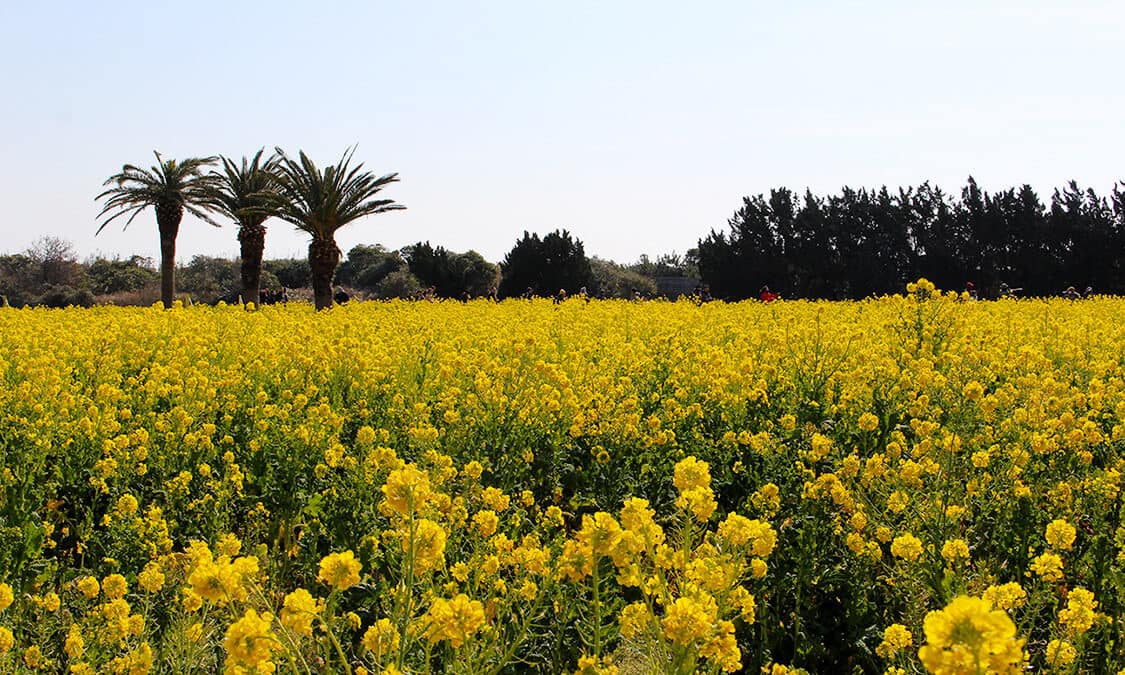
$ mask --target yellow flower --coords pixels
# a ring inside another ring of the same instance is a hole
[[[462,472],[466,477],[473,481],[479,480],[483,472],[483,467],[479,461],[474,460],[469,462],[463,467]]]
[[[745,588],[741,586],[735,586],[731,591],[727,599],[728,605],[739,610],[740,615],[745,622],[749,625],[753,625],[756,620],[756,602],[754,596]]]
[[[14,645],[14,637],[11,631],[7,627],[0,626],[0,653],[5,653],[11,650]]]
[[[416,512],[422,508],[431,495],[430,484],[428,474],[412,464],[406,464],[401,468],[393,471],[388,475],[382,490],[387,505],[393,510],[401,515],[405,515],[412,511]]]
[[[895,490],[888,498],[887,504],[887,508],[894,513],[901,513],[906,507],[909,501],[909,496],[905,493],[899,490]]]
[[[6,583],[0,583],[0,612],[6,609],[13,603],[14,599],[13,591],[10,585]]]
[[[631,638],[647,630],[653,618],[644,602],[635,602],[625,607],[621,612],[619,619],[620,631],[622,636],[626,638]]]
[[[667,609],[666,615],[662,621],[663,634],[676,645],[689,645],[707,635],[715,623],[715,604],[713,598],[708,602],[702,602],[694,598],[680,597]]]
[[[405,553],[409,544],[413,543],[413,550],[414,574],[419,575],[437,568],[442,564],[447,538],[445,530],[438,523],[421,517],[415,524],[415,531],[412,543],[407,537],[403,539],[403,549]]]
[[[959,560],[968,560],[970,556],[968,545],[963,539],[956,539],[952,540],[947,540],[943,545],[941,553],[942,557],[949,563],[953,563]]]
[[[1094,599],[1093,593],[1084,588],[1076,587],[1069,592],[1066,607],[1059,611],[1059,624],[1066,626],[1073,634],[1080,634],[1089,630],[1096,618],[1096,609],[1098,604]]]
[[[32,596],[31,601],[38,607],[44,608],[49,612],[53,612],[57,611],[61,604],[59,596],[55,592],[50,592],[43,596]]]
[[[238,555],[241,550],[242,542],[232,533],[226,533],[220,539],[215,548],[220,555],[231,557]]]
[[[674,467],[674,475],[673,484],[682,494],[687,491],[700,488],[710,488],[711,478],[709,471],[709,465],[705,462],[699,460],[692,455],[677,463]]]
[[[137,580],[141,587],[148,592],[153,593],[159,592],[163,588],[165,581],[165,577],[158,562],[149,562],[138,576]]]
[[[485,625],[485,617],[482,605],[479,601],[471,600],[464,594],[460,594],[450,600],[436,597],[425,616],[426,625],[425,632],[427,640],[431,643],[447,640],[453,648],[459,648]]]
[[[185,632],[185,636],[190,642],[195,643],[201,639],[203,634],[203,626],[201,622],[195,622]]]
[[[509,507],[510,503],[510,497],[497,488],[493,487],[487,487],[482,492],[482,501],[497,513],[501,513]]]
[[[338,590],[345,590],[359,583],[361,566],[351,549],[340,553],[332,553],[320,560],[318,579]]]
[[[267,613],[260,616],[254,609],[247,609],[241,618],[228,628],[225,635],[224,645],[227,655],[225,663],[228,668],[235,667],[247,668],[251,672],[263,672],[261,668],[269,666],[272,653],[281,647],[271,628],[272,616]],[[271,668],[264,672],[273,672]]]
[[[564,544],[563,550],[559,558],[558,573],[561,578],[565,578],[572,582],[580,581],[593,572],[594,554],[589,545],[573,540],[567,540]]]
[[[988,600],[996,609],[1009,610],[1021,607],[1026,602],[1027,594],[1018,583],[1010,582],[997,586],[991,586],[987,588],[983,594],[984,599]]]
[[[128,590],[128,586],[124,577],[119,574],[111,574],[102,579],[102,589],[107,598],[111,600],[115,600],[124,597]]]
[[[478,533],[484,538],[491,537],[496,531],[499,521],[498,517],[494,511],[488,510],[482,510],[475,514],[472,520],[477,529]]]
[[[362,625],[362,620],[356,612],[349,611],[344,616],[349,627],[353,630],[358,630]]]
[[[680,495],[676,501],[676,507],[691,512],[699,522],[707,522],[717,507],[711,487],[693,487],[681,491]]]
[[[620,514],[621,525],[635,536],[637,541],[650,548],[665,542],[665,535],[662,528],[654,521],[655,512],[649,506],[649,501],[641,498],[631,498],[626,500]]]
[[[1053,668],[1064,668],[1072,664],[1077,657],[1077,651],[1068,641],[1055,639],[1050,641],[1047,645],[1045,655],[1047,665]]]
[[[877,654],[885,658],[889,658],[899,651],[913,645],[913,637],[911,633],[905,626],[896,623],[889,626],[885,629],[882,643],[876,649]]]
[[[282,625],[299,634],[307,636],[312,636],[312,623],[320,609],[315,599],[306,589],[300,588],[285,596],[279,618]]]
[[[920,556],[923,550],[921,541],[909,533],[907,533],[893,539],[891,547],[891,553],[895,556],[911,562],[916,561]]]
[[[876,415],[866,412],[861,415],[857,421],[857,426],[861,431],[870,432],[878,428],[879,423],[879,419]]]
[[[940,675],[984,671],[995,673],[1020,673],[1024,659],[1023,640],[1016,638],[1015,625],[1005,611],[993,610],[986,599],[958,595],[945,609],[931,612],[925,618],[924,627],[927,643],[919,649],[919,658],[929,671]]]
[[[362,639],[362,644],[365,650],[372,653],[376,659],[381,659],[385,656],[399,649],[400,637],[398,630],[388,618],[382,618],[368,628]]]
[[[136,498],[130,494],[127,494],[122,496],[117,500],[116,509],[119,515],[124,516],[134,515],[137,512],[139,504]]]
[[[70,659],[80,659],[84,653],[85,649],[85,642],[77,626],[73,624],[69,630],[66,638],[64,642],[64,651]]]
[[[88,599],[94,599],[100,592],[100,585],[97,579],[92,576],[85,576],[77,580],[76,585],[79,591]]]
[[[1056,553],[1046,552],[1033,559],[1031,566],[1031,570],[1046,581],[1060,581],[1063,577],[1063,561]]]
[[[732,622],[721,619],[716,626],[715,633],[700,647],[700,655],[717,666],[725,672],[737,672],[741,666],[741,653],[734,634],[734,626]]]
[[[611,514],[604,512],[597,512],[592,516],[587,514],[582,516],[582,527],[576,535],[576,539],[590,549],[595,555],[606,556],[613,555],[621,541],[622,535],[621,527]]]
[[[27,667],[34,669],[45,668],[47,663],[39,646],[33,645],[25,650],[23,654],[23,661]]]
[[[198,611],[202,607],[203,599],[199,594],[189,588],[183,590],[183,596],[182,605],[185,611],[190,612]]]
[[[1048,543],[1054,550],[1070,551],[1076,537],[1076,529],[1064,520],[1060,519],[1056,519],[1047,525],[1045,535]]]
[[[527,578],[517,591],[518,595],[525,600],[529,602],[533,601],[538,595],[539,590],[538,585],[533,581]]]

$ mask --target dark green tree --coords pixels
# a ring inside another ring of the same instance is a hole
[[[336,271],[336,283],[373,293],[384,278],[393,273],[406,268],[406,262],[398,251],[388,251],[383,245],[358,245],[350,249],[345,260]]]
[[[553,295],[561,289],[573,294],[581,288],[592,286],[592,271],[581,241],[574,239],[566,229],[553,231],[540,239],[538,235],[526,232],[505,257],[501,265],[500,295],[506,297],[518,296],[529,288],[537,295]]]

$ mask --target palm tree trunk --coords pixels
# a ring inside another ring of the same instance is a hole
[[[335,271],[341,256],[341,252],[333,239],[313,239],[309,246],[309,261],[311,269],[315,308],[319,310],[331,308],[333,304],[332,285]]]
[[[158,213],[158,227],[160,236],[161,258],[161,298],[165,309],[171,309],[175,298],[175,264],[176,238],[178,233],[179,219],[172,223],[163,222]]]
[[[252,303],[256,306],[260,305],[260,281],[266,229],[263,225],[246,223],[240,227],[239,236],[241,248],[241,273],[243,302]]]

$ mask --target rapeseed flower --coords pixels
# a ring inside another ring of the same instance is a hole
[[[664,636],[675,644],[680,645],[688,645],[702,639],[710,632],[716,621],[715,613],[716,609],[714,600],[708,596],[703,599],[684,597],[677,598],[667,609],[665,617],[661,621]]]
[[[1031,571],[1035,573],[1047,582],[1058,581],[1063,578],[1063,561],[1057,554],[1050,552],[1046,552],[1034,558],[1031,564]]]
[[[1023,640],[1016,637],[1015,625],[1005,612],[993,609],[987,600],[968,596],[957,596],[944,609],[931,612],[924,619],[924,629],[927,642],[919,649],[919,658],[928,670],[936,675],[983,672],[1015,674],[1021,672],[1024,660]]]
[[[319,566],[319,571],[317,579],[338,590],[345,590],[354,586],[360,582],[361,564],[350,549],[341,553],[332,553],[321,559]]]
[[[885,658],[889,658],[898,652],[912,645],[914,640],[912,634],[905,626],[896,623],[889,626],[884,630],[883,640],[876,650],[877,654]]]
[[[922,542],[916,537],[909,533],[895,537],[891,545],[891,553],[895,556],[911,562],[915,561],[919,558],[923,551]]]
[[[1076,529],[1064,520],[1060,519],[1056,519],[1047,525],[1045,536],[1048,543],[1052,549],[1062,551],[1070,551],[1076,538]]]
[[[419,575],[439,567],[444,560],[444,554],[447,538],[446,530],[435,522],[421,517],[415,524],[414,537],[412,541],[413,549],[414,572]],[[404,552],[406,550],[408,542],[404,538],[403,542]]]
[[[428,474],[411,463],[393,471],[388,475],[382,489],[386,504],[395,512],[405,515],[411,511],[420,511],[432,494]]]
[[[116,600],[124,597],[128,590],[128,585],[126,579],[121,574],[111,574],[102,579],[102,591],[109,600]]]
[[[250,672],[272,672],[271,664],[272,653],[282,648],[271,628],[273,617],[269,613],[260,615],[253,609],[247,609],[239,620],[232,624],[225,633],[224,646],[227,653],[225,664],[227,668],[237,667],[246,669]]]
[[[459,648],[485,625],[485,616],[483,607],[479,601],[471,600],[464,594],[459,594],[452,599],[435,598],[425,616],[425,634],[430,643],[448,641],[453,648]]]
[[[361,641],[365,650],[373,654],[376,659],[381,659],[399,649],[401,639],[397,629],[387,617],[378,620],[366,630]]]
[[[307,636],[312,636],[312,623],[320,611],[320,607],[315,599],[306,589],[300,588],[286,595],[283,602],[283,607],[280,612],[279,619],[282,625],[296,633]]]
[[[674,468],[674,475],[673,484],[681,494],[688,491],[701,488],[710,488],[711,480],[709,465],[693,456],[689,456],[676,464]]]
[[[1097,617],[1096,610],[1098,602],[1094,600],[1093,593],[1084,588],[1078,587],[1071,590],[1068,594],[1066,607],[1058,612],[1059,623],[1067,627],[1071,633],[1076,634],[1084,633],[1090,629]]]

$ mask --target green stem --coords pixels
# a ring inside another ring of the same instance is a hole
[[[592,576],[593,584],[593,601],[594,617],[593,640],[594,658],[600,658],[601,654],[601,639],[602,617],[600,598],[600,560],[595,552]]]
[[[414,544],[416,529],[414,514],[413,491],[411,490],[407,498],[408,516],[409,522],[407,552],[403,574],[405,581],[402,589],[403,603],[399,624],[400,642],[400,648],[396,663],[397,667],[402,670],[409,641],[406,639],[409,620],[413,610],[412,603],[412,593],[414,578],[413,572],[414,562]]]

